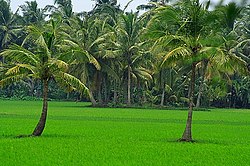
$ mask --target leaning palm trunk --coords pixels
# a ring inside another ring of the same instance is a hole
[[[188,119],[187,117],[186,127],[183,134],[181,139],[179,140],[182,141],[189,142],[193,141],[192,138],[192,122],[193,106],[194,89],[195,83],[195,77],[196,63],[193,63],[192,66],[191,84],[190,89],[189,104]]]
[[[42,113],[39,121],[35,129],[32,134],[32,136],[40,136],[42,133],[45,127],[47,117],[48,103],[48,80],[46,79],[44,80],[43,81],[43,104]]]

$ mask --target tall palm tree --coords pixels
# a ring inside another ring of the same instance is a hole
[[[4,1],[6,0],[1,0],[0,3],[0,50],[1,50],[7,47],[10,43],[15,41],[19,38],[19,34],[21,30],[22,29],[20,25],[17,24],[18,20],[18,18],[17,11],[14,15],[11,11],[9,2]]]
[[[50,12],[50,17],[58,18],[56,17],[62,18],[65,23],[69,24],[70,17],[71,18],[75,16],[75,12],[74,14],[73,9],[72,1],[70,0],[54,0],[54,5],[46,5],[44,9],[45,11]]]
[[[193,141],[192,134],[192,123],[194,100],[194,96],[197,66],[202,60],[207,59],[213,63],[213,67],[221,72],[236,71],[242,67],[244,71],[245,62],[233,54],[225,50],[215,43],[214,44],[208,36],[215,36],[217,32],[214,32],[211,25],[214,21],[210,19],[209,13],[203,5],[197,0],[190,1],[180,1],[177,8],[169,6],[156,9],[156,14],[149,24],[149,29],[148,29],[150,36],[156,38],[155,47],[166,47],[166,54],[162,63],[162,66],[174,66],[180,64],[185,64],[191,67],[190,77],[189,104],[188,119],[187,117],[186,127],[180,140],[183,141]]]
[[[250,42],[250,26],[249,19],[250,9],[250,5],[249,5],[243,9],[242,15],[243,15],[241,19],[236,23],[235,30],[237,34],[238,38],[237,42],[238,42],[236,46],[234,47],[233,51],[239,56],[245,60],[248,64],[248,69],[250,72],[250,48],[249,50]]]
[[[134,77],[133,71],[139,70],[138,64],[139,60],[143,55],[143,50],[142,52],[144,42],[140,41],[140,36],[142,33],[142,27],[143,23],[141,18],[138,17],[138,13],[127,13],[121,15],[117,24],[116,33],[115,31],[116,37],[116,43],[115,48],[117,55],[119,55],[123,65],[123,70],[126,75],[124,80],[127,80],[127,105],[130,106],[131,104],[131,82],[133,75]],[[141,73],[143,69],[144,71],[144,75],[146,70],[145,71],[143,67],[140,71]]]
[[[23,19],[24,17],[25,24],[42,24],[44,22],[45,16],[44,10],[40,8],[38,8],[38,5],[36,1],[26,1],[25,4],[20,6],[21,10],[23,14]]]
[[[236,21],[240,16],[243,9],[243,7],[238,6],[235,2],[231,2],[224,6],[217,6],[217,9],[216,9],[220,17],[219,19],[221,19],[221,23],[225,26],[221,26],[227,31],[224,32],[228,33],[232,31],[234,29]]]
[[[112,26],[115,26],[118,20],[119,15],[123,12],[122,11],[120,8],[120,5],[117,5],[117,0],[93,0],[96,2],[94,7],[93,10],[89,11],[88,14],[88,15],[102,20],[107,20],[107,23]]]
[[[154,9],[158,6],[160,5],[161,6],[168,5],[166,4],[170,2],[170,0],[147,0],[150,2],[148,4],[144,4],[137,6],[137,10],[150,10]]]
[[[107,85],[102,81],[109,80],[105,77],[110,76],[112,78],[116,78],[118,77],[112,67],[114,64],[114,55],[109,53],[112,52],[112,46],[106,43],[111,43],[110,41],[112,34],[111,32],[107,31],[106,26],[110,27],[107,23],[107,20],[101,20],[96,17],[91,16],[87,16],[82,20],[79,18],[75,18],[70,21],[71,26],[67,28],[68,37],[63,42],[74,51],[74,56],[77,60],[72,66],[74,70],[74,74],[89,86],[91,95],[91,101],[93,106],[97,105],[95,98],[94,92],[98,91],[98,100],[99,104],[102,104],[102,99],[101,95],[102,85]],[[86,54],[90,60],[88,61],[84,60]]]
[[[47,117],[48,105],[48,87],[51,80],[54,79],[57,83],[63,87],[68,90],[78,90],[84,93],[88,93],[88,89],[80,80],[73,76],[68,73],[68,63],[64,59],[67,55],[59,52],[57,46],[59,37],[63,34],[58,33],[60,27],[58,23],[52,20],[51,20],[49,25],[43,26],[46,28],[42,29],[32,26],[28,27],[29,34],[26,38],[24,42],[30,41],[34,43],[34,45],[29,45],[28,49],[24,48],[24,46],[15,45],[11,45],[9,48],[4,50],[0,55],[5,57],[8,63],[4,66],[4,70],[2,70],[1,75],[0,85],[4,86],[13,82],[19,81],[27,78],[31,78],[40,79],[42,83],[43,87],[43,103],[42,112],[38,123],[31,136],[40,136],[42,133],[45,127]]]
[[[71,0],[54,0],[54,4],[57,4],[58,6],[58,11],[60,11],[63,16],[63,17],[70,18],[73,14],[73,6]]]
[[[114,7],[116,10],[119,10],[119,5],[117,5],[117,0],[93,0],[97,3],[95,3],[95,7],[94,7],[93,11],[98,10],[103,10],[105,7],[110,6]]]

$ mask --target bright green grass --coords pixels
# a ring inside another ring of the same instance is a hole
[[[42,136],[38,138],[24,138],[18,139],[13,137],[22,134],[30,134],[33,130],[39,118],[41,109],[41,102],[17,101],[0,101],[0,166],[11,165],[23,166],[28,165],[83,165],[90,166],[94,165],[98,166],[109,165],[131,165],[135,166],[162,165],[166,166],[171,165],[206,165],[210,166],[219,165],[250,165],[250,110],[221,110],[217,109],[210,112],[194,112],[193,136],[197,143],[181,143],[176,141],[181,135],[184,129],[187,112],[175,110],[128,109],[110,108],[95,108],[85,107],[87,103],[49,102],[49,113],[46,128]]]

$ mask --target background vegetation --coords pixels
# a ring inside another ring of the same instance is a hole
[[[108,106],[132,106],[152,105],[181,107],[188,105],[191,92],[190,83],[194,83],[193,102],[197,107],[219,107],[250,108],[250,81],[249,74],[241,69],[249,67],[249,25],[249,6],[233,3],[225,4],[221,3],[213,4],[206,2],[202,3],[196,0],[188,1],[152,1],[148,4],[142,5],[137,8],[140,12],[126,12],[114,1],[96,1],[95,7],[89,12],[74,13],[71,0],[56,0],[54,6],[47,6],[43,9],[38,7],[36,1],[28,1],[19,7],[19,11],[12,13],[8,1],[0,0],[0,9],[0,51],[6,50],[15,43],[30,51],[39,51],[33,40],[26,39],[32,36],[31,29],[35,27],[41,32],[48,35],[51,28],[51,22],[55,22],[57,26],[54,32],[57,36],[56,41],[51,49],[53,59],[56,57],[68,64],[67,72],[76,77],[88,87],[90,93],[89,97],[84,96],[75,89],[68,88],[61,84],[56,78],[51,76],[48,99],[83,101],[91,100],[93,105]],[[19,82],[15,82],[0,90],[0,96],[4,98],[30,100],[36,100],[42,97],[43,84],[38,78],[28,77]],[[11,61],[1,56],[1,73],[6,72],[5,68]],[[195,71],[195,80],[191,79],[192,71]],[[192,55],[200,55],[190,58],[188,52]],[[191,64],[196,65],[193,69]],[[233,63],[229,63],[229,58]]]

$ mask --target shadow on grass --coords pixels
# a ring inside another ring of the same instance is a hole
[[[223,140],[202,140],[196,139],[192,141],[188,142],[182,141],[179,140],[181,139],[173,138],[168,138],[166,139],[162,139],[155,142],[159,142],[166,143],[181,144],[185,144],[196,145],[196,144],[199,145],[218,145],[223,146],[236,145],[247,144],[245,143],[232,141],[232,142],[227,141]]]
[[[33,135],[23,134],[21,135],[0,135],[0,139],[18,139],[27,138],[31,138],[32,136]]]
[[[192,143],[196,143],[196,141],[194,140],[188,142],[182,141],[181,141],[179,137],[179,139],[175,138],[169,138],[165,139],[162,139],[157,142],[173,143],[179,143],[177,144],[184,143],[190,143],[188,144]]]
[[[67,139],[74,138],[72,139],[80,138],[84,138],[84,136],[82,135],[73,135],[57,134],[44,134],[40,136],[34,136],[30,134],[29,135],[27,134],[24,134],[20,135],[0,135],[0,139],[18,139],[16,140],[21,139],[28,139],[32,138],[31,139],[35,138],[39,139],[40,138],[63,138]]]
[[[57,107],[70,108],[95,108],[97,107],[93,107],[89,105],[82,105],[70,106],[67,105],[63,106],[58,106]],[[57,106],[55,106],[53,106],[55,107]]]
[[[77,134],[72,135],[60,134],[45,134],[40,137],[47,138],[64,138],[66,139],[75,138],[73,139],[78,138],[84,139],[84,136],[82,135],[75,135]]]

